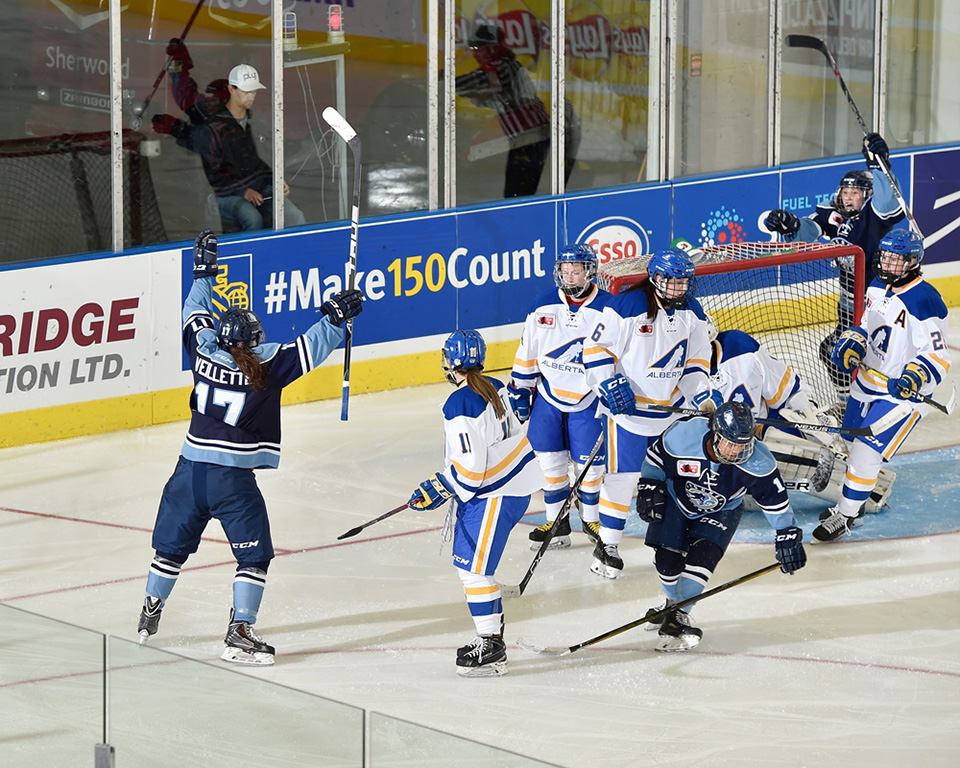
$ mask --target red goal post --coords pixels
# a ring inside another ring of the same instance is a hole
[[[694,294],[706,311],[713,316],[719,330],[740,329],[757,338],[770,353],[792,366],[813,391],[820,405],[826,407],[838,403],[839,397],[819,348],[839,324],[838,313],[842,278],[853,292],[853,324],[859,323],[864,301],[865,256],[860,247],[827,243],[787,243],[759,242],[707,246],[689,251],[695,265]],[[646,276],[647,255],[604,263],[599,266],[597,284],[615,295],[622,292]]]

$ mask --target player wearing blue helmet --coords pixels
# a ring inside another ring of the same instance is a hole
[[[478,636],[457,651],[456,665],[458,674],[465,677],[497,676],[506,673],[506,646],[503,639],[503,614],[500,588],[494,576],[509,535],[527,509],[531,494],[543,486],[543,475],[520,424],[507,403],[506,389],[501,381],[482,374],[487,349],[481,335],[473,330],[452,332],[442,347],[443,374],[456,388],[443,405],[445,443],[444,468],[416,487],[408,503],[412,508],[430,511],[452,500],[444,530],[453,530],[453,560],[462,584]]]
[[[833,362],[847,374],[859,370],[852,383],[850,398],[843,420],[843,427],[857,428],[870,426],[899,406],[906,415],[879,435],[846,440],[849,454],[842,494],[837,505],[821,514],[821,524],[812,532],[817,541],[834,541],[862,524],[863,506],[875,487],[882,464],[892,458],[929,407],[919,399],[931,395],[948,371],[951,363],[946,337],[947,308],[939,292],[922,278],[923,242],[915,232],[896,228],[880,240],[876,279],[867,289],[865,311],[859,326],[845,330],[832,351]]]
[[[225,311],[216,323],[214,298],[217,288],[217,238],[207,229],[196,238],[193,259],[193,285],[184,303],[182,337],[195,384],[190,397],[191,421],[177,467],[163,490],[152,538],[155,554],[150,567],[138,628],[141,644],[157,632],[162,610],[188,557],[197,551],[204,529],[212,517],[220,522],[238,563],[233,583],[233,601],[222,658],[227,661],[250,664],[273,664],[275,651],[253,629],[264,590],[267,570],[274,555],[266,506],[252,470],[277,468],[280,454],[280,401],[282,388],[318,366],[344,338],[343,323],[362,311],[362,292],[353,289],[336,294],[321,306],[322,318],[289,344],[266,344],[260,321],[251,310],[235,308]]]
[[[554,269],[555,286],[538,297],[526,319],[508,387],[512,407],[520,422],[528,421],[527,436],[536,453],[546,479],[544,490],[546,522],[529,533],[532,548],[537,550],[556,523],[549,548],[569,547],[571,529],[568,515],[557,522],[559,513],[570,491],[569,464],[572,459],[577,476],[601,435],[602,423],[596,412],[596,395],[586,381],[583,366],[583,348],[587,334],[593,330],[611,296],[593,283],[597,270],[597,255],[589,244],[565,245],[558,255]],[[599,540],[599,495],[605,457],[600,449],[577,491],[583,532],[596,544]]]

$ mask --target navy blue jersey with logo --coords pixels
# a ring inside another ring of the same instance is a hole
[[[279,465],[281,434],[280,409],[282,388],[321,364],[344,337],[344,330],[330,323],[325,315],[305,332],[288,344],[266,343],[253,349],[267,367],[266,389],[254,392],[228,352],[218,347],[213,312],[213,277],[195,280],[183,308],[183,342],[188,355],[194,383],[190,401],[192,419],[181,453],[184,458],[197,462],[244,468],[275,468]]]

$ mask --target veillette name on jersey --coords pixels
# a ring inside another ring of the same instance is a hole
[[[202,358],[198,357],[195,362],[195,370],[197,374],[215,383],[224,384],[235,387],[243,387],[246,383],[246,377],[239,371],[233,371],[222,367]]]

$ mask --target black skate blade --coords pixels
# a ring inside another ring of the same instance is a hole
[[[527,641],[522,638],[517,638],[516,643],[519,648],[538,654],[542,655],[559,656],[568,655],[572,653],[569,647],[548,647],[536,645]]]

